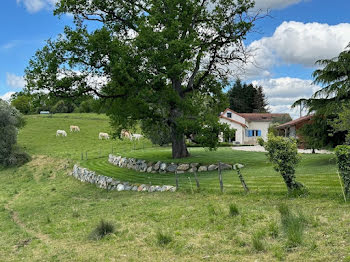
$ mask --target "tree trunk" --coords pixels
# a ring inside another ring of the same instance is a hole
[[[185,137],[183,133],[184,132],[179,132],[176,127],[171,127],[172,145],[172,158],[184,158],[189,156],[190,155],[187,149],[187,147],[185,141]]]
[[[303,184],[299,183],[300,182],[295,181],[295,176],[292,174],[282,174],[284,180],[286,184],[287,188],[289,192],[296,190],[298,190],[304,187]]]

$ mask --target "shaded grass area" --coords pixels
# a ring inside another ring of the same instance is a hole
[[[321,200],[313,197],[291,199],[279,194],[272,194],[268,198],[261,190],[247,195],[235,192],[211,193],[142,193],[106,191],[78,181],[67,175],[73,163],[46,157],[35,157],[32,162],[18,169],[8,169],[0,171],[0,207],[8,206],[13,212],[0,208],[0,225],[2,236],[0,240],[0,261],[7,261],[90,261],[203,261],[274,261],[278,260],[295,261],[340,261],[348,258],[350,236],[347,231],[350,218],[347,205],[338,199],[326,198]],[[303,212],[306,222],[302,244],[290,247],[287,236],[279,232],[283,231],[278,208],[282,202],[293,210]],[[111,231],[98,241],[89,239],[89,235],[102,218],[116,226],[117,231]],[[230,216],[230,207],[233,203],[239,211],[238,215]],[[21,224],[13,220],[14,212]]]

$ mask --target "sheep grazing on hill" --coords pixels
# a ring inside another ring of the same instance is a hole
[[[79,126],[77,126],[71,125],[70,128],[70,132],[74,132],[72,131],[76,132],[80,132],[80,130]]]
[[[143,135],[139,134],[132,134],[130,138],[130,140],[135,140],[133,139],[138,140],[140,140],[141,137],[142,139]]]
[[[99,134],[99,138],[100,140],[104,139],[108,140],[110,138],[108,134],[109,133],[105,133],[101,132]]]
[[[66,131],[62,130],[57,130],[56,133],[56,137],[59,136],[61,136],[66,137],[67,135]]]
[[[131,139],[131,133],[128,131],[124,129],[121,131],[121,135],[119,135],[123,138],[124,137],[130,139]]]

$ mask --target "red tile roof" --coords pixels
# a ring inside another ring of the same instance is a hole
[[[290,116],[286,113],[238,113],[228,108],[223,112],[222,116],[225,112],[229,111],[238,115],[244,118],[248,121],[264,121],[268,122],[273,120],[274,117]]]
[[[312,115],[307,115],[291,121],[278,126],[275,128],[279,129],[290,126],[293,126],[299,123],[304,122],[309,120],[314,116]]]

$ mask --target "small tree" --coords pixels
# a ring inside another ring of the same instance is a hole
[[[30,159],[29,155],[23,152],[16,146],[17,138],[17,130],[24,125],[24,121],[19,111],[10,105],[6,102],[0,99],[0,164],[5,166],[9,166],[20,165],[26,162]]]
[[[287,187],[289,193],[293,193],[302,190],[304,186],[300,183],[295,180],[295,168],[300,160],[300,156],[298,154],[296,141],[293,139],[275,136],[269,133],[268,141],[263,143],[264,146],[267,151],[267,155],[275,170],[281,174]]]
[[[341,146],[337,146],[335,151],[338,169],[343,180],[344,186],[344,193],[347,200],[350,196],[350,146],[344,145],[339,145]]]

